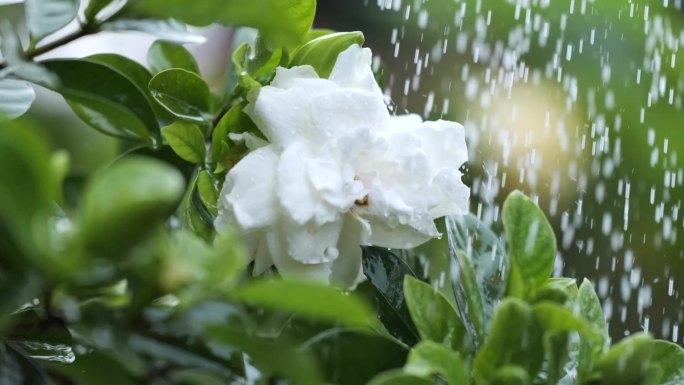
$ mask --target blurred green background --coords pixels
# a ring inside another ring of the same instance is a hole
[[[682,108],[684,58],[678,49],[684,34],[681,0],[638,1],[618,0],[521,1],[441,0],[319,0],[316,27],[362,31],[367,43],[385,66],[385,88],[397,113],[414,112],[431,119],[443,118],[464,123],[471,152],[466,179],[473,189],[472,211],[500,229],[499,208],[509,191],[519,188],[536,199],[555,227],[560,249],[556,274],[591,279],[603,301],[614,339],[645,328],[657,337],[684,343],[684,331],[678,329],[684,318],[684,219],[681,212],[684,193],[684,116]],[[59,96],[43,90],[26,119],[42,121],[41,129],[56,148],[66,148],[71,155],[70,179],[76,182],[121,151],[116,141],[78,123]],[[190,48],[197,55],[204,75],[220,86],[230,53],[232,31],[216,28],[208,30],[208,43]],[[138,59],[152,41],[136,35],[113,38],[103,33],[53,53],[57,56],[83,55],[99,52],[119,52]]]

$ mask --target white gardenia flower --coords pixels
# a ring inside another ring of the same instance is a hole
[[[462,182],[459,167],[468,160],[463,125],[445,120],[423,122],[418,115],[390,116],[371,69],[371,51],[354,44],[339,55],[329,79],[320,79],[312,67],[278,68],[272,83],[252,95],[245,110],[269,141],[248,154],[229,171],[219,199],[219,213],[215,225],[220,233],[237,226],[244,234],[250,258],[254,259],[254,273],[258,275],[273,264],[284,277],[308,278],[352,288],[363,279],[361,264],[361,245],[401,248],[414,247],[439,235],[434,223],[435,218],[467,212],[470,191]]]

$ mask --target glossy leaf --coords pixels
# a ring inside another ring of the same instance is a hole
[[[203,170],[199,173],[197,182],[197,186],[200,197],[202,201],[207,208],[213,215],[217,215],[217,204],[219,196],[219,189],[217,185],[217,182],[213,176],[208,172]]]
[[[590,282],[585,279],[580,286],[577,296],[575,312],[590,324],[596,330],[600,333],[600,338],[597,340],[590,339],[585,336],[580,336],[580,342],[578,356],[578,378],[582,380],[588,377],[593,363],[605,349],[609,342],[608,332],[608,328],[599,299]]]
[[[364,37],[362,32],[356,31],[354,32],[342,32],[323,35],[308,42],[295,51],[290,62],[290,66],[311,65],[321,78],[328,78],[340,53],[352,45],[355,44],[362,46],[364,42]]]
[[[505,366],[497,370],[494,374],[491,383],[493,385],[529,385],[530,383],[529,375],[524,368],[517,366],[511,365],[509,366]]]
[[[410,374],[405,373],[399,370],[395,370],[377,374],[367,385],[432,385],[435,383],[434,380],[424,378]]]
[[[242,301],[265,308],[295,313],[318,319],[333,322],[338,322],[344,325],[360,327],[374,327],[378,324],[375,315],[368,305],[351,293],[344,293],[335,288],[311,282],[278,280],[257,280],[236,289],[233,293],[233,297]]]
[[[428,378],[437,374],[442,376],[449,385],[455,385],[468,384],[470,375],[468,368],[463,360],[461,355],[440,344],[435,343],[431,341],[423,341],[414,347],[411,351],[404,369],[406,373],[421,377]]]
[[[589,338],[595,340],[599,340],[601,336],[600,332],[596,330],[587,322],[583,319],[576,316],[569,310],[561,305],[551,302],[545,301],[533,305],[533,311],[538,323],[542,326],[545,331],[562,332],[576,331]]]
[[[57,87],[48,87],[61,94],[68,100],[72,99],[75,103],[81,103],[85,100],[91,100],[89,108],[95,110],[103,119],[121,122],[120,118],[112,117],[110,109],[97,110],[99,106],[117,104],[116,109],[121,110],[126,109],[136,116],[144,126],[148,132],[154,134],[158,133],[159,127],[155,114],[144,93],[138,88],[134,82],[120,72],[105,64],[87,60],[65,59],[55,59],[41,62],[45,67],[59,77],[61,84]]]
[[[644,384],[649,375],[649,365],[654,349],[653,338],[646,334],[638,333],[626,338],[614,346],[597,360],[594,366],[592,377],[598,379],[601,385],[615,384],[628,385],[640,385]]]
[[[540,287],[535,299],[535,301],[551,301],[563,305],[570,306],[574,303],[578,293],[578,289],[576,281],[574,278],[550,278]]]
[[[505,294],[509,268],[504,245],[500,238],[484,223],[471,214],[446,217],[446,223],[449,247],[451,279],[457,306],[461,318],[468,327],[470,333],[476,335],[478,344],[482,344],[496,307]]]
[[[464,352],[470,349],[470,341],[465,327],[456,312],[446,298],[439,292],[429,285],[411,276],[404,276],[404,291],[407,305],[413,321],[419,332],[422,340],[429,340],[443,344],[452,350]]]
[[[309,351],[295,348],[292,343],[282,340],[273,340],[249,336],[242,330],[235,330],[222,325],[209,326],[208,334],[215,342],[226,345],[236,347],[249,356],[257,365],[262,375],[275,374],[287,378],[295,385],[317,385],[323,383],[321,380],[322,376],[319,369],[315,364],[314,358]]]
[[[518,277],[513,277],[523,284],[525,293],[520,293],[528,296],[535,292],[550,276],[552,272],[556,255],[556,242],[553,230],[541,210],[527,197],[518,191],[513,191],[504,202],[502,217],[508,245],[508,255],[512,265],[512,269],[516,270]]]
[[[184,190],[184,181],[182,176],[177,170],[166,164],[154,159],[129,156],[107,168],[94,177],[85,190],[81,210],[81,231],[84,242],[89,247],[104,253],[115,255],[124,251],[134,243],[154,229],[154,225],[165,219],[173,212]]]
[[[655,340],[653,343],[653,352],[652,361],[658,365],[662,371],[659,381],[660,384],[675,385],[675,384],[684,383],[684,349],[677,344],[661,340]]]
[[[149,34],[163,40],[180,44],[188,43],[191,44],[202,44],[207,40],[202,35],[189,31],[187,25],[174,19],[135,18],[135,19],[118,18],[114,20],[104,23],[101,27],[102,30],[109,31],[137,31]]]
[[[313,352],[317,358],[328,384],[364,384],[379,372],[400,367],[405,363],[408,351],[395,340],[375,334],[360,333],[350,330],[335,328],[323,332],[311,338],[302,345],[301,349]]]
[[[404,277],[408,275],[416,277],[414,273],[404,260],[385,249],[373,247],[363,247],[363,271],[373,289],[378,317],[391,334],[408,345],[413,345],[420,339],[419,334],[412,321],[406,302],[403,290]]]
[[[147,143],[151,141],[147,128],[139,118],[129,110],[118,104],[92,95],[84,96],[72,92],[71,96],[65,97],[67,103],[78,117],[93,128],[107,135],[123,139],[134,141],[141,141]]]
[[[186,161],[197,164],[201,164],[204,162],[206,151],[203,134],[197,125],[178,121],[162,129],[162,135],[166,142],[169,144],[176,154]]]
[[[473,369],[475,378],[478,384],[491,384],[497,370],[511,365],[521,367],[530,378],[534,378],[540,370],[544,357],[541,326],[537,321],[532,309],[527,303],[513,298],[508,298],[499,305],[493,319],[487,342],[482,346],[475,359]]]
[[[38,41],[64,27],[75,18],[78,10],[79,0],[26,0],[26,10],[29,30],[33,38]]]
[[[207,84],[195,73],[182,69],[170,69],[159,73],[152,78],[149,84],[149,88],[152,95],[159,103],[171,113],[181,119],[194,122],[203,123],[209,122],[212,118],[210,110],[211,100],[210,92]]]
[[[26,113],[35,99],[35,92],[32,86],[28,83],[24,81],[12,79],[0,79],[0,120],[9,119],[14,119]]]
[[[133,6],[131,12],[161,18],[172,17],[190,24],[202,26],[214,23],[218,23],[247,26],[259,29],[268,39],[276,44],[291,42],[298,42],[311,27],[316,7],[315,0],[254,0],[247,2],[236,0],[201,0],[194,2],[192,7],[188,7],[186,0],[139,0]]]
[[[193,56],[187,49],[180,45],[171,43],[166,41],[158,40],[153,43],[148,52],[147,57],[147,62],[152,72],[156,74],[165,70],[175,68],[179,68],[199,74],[199,70],[196,62]]]

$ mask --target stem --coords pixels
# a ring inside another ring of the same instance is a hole
[[[52,42],[36,48],[28,50],[24,53],[23,57],[28,60],[32,59],[37,56],[41,55],[61,46],[88,35],[93,33],[96,31],[88,24],[81,24],[81,28],[77,31]]]

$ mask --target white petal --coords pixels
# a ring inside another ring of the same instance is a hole
[[[309,107],[310,101],[310,94],[303,89],[298,88],[292,89],[284,89],[268,86],[260,89],[255,101],[249,104],[243,110],[253,121],[270,142],[282,147],[286,146],[296,139],[304,137],[307,132],[311,131],[310,120],[306,111]]]
[[[311,119],[314,129],[322,141],[328,140],[358,127],[371,127],[378,126],[389,119],[389,114],[381,96],[367,91],[351,89],[338,89],[317,95],[311,106]]]
[[[332,275],[331,279],[332,283],[340,287],[354,289],[358,283],[362,282],[365,278],[362,267],[362,256],[361,241],[365,232],[364,224],[351,215],[347,215],[345,220],[337,247],[339,251],[339,256],[332,265]]]
[[[432,184],[436,198],[438,203],[430,208],[430,215],[434,218],[438,218],[447,215],[455,215],[469,213],[469,204],[470,190],[461,180],[462,175],[458,170],[451,168],[443,168],[434,176]]]
[[[282,154],[278,165],[277,182],[277,194],[279,202],[291,219],[302,226],[314,217],[320,199],[309,182],[306,167],[306,159],[310,157],[310,153],[306,145],[301,141],[288,146]]]
[[[422,147],[429,156],[433,166],[436,169],[443,167],[452,167],[457,169],[464,163],[468,161],[468,153],[466,145],[464,128],[461,124],[454,122],[442,120],[436,121],[427,121],[415,129],[415,133],[420,136],[422,143]]]
[[[313,158],[306,161],[307,174],[309,181],[319,196],[331,209],[341,213],[346,211],[353,206],[355,200],[362,198],[365,194],[362,183],[354,179],[354,174],[352,169],[331,158]],[[317,218],[318,222],[321,223],[328,221],[328,210],[324,210],[326,214]]]
[[[312,223],[306,225],[288,224],[285,225],[287,233],[286,239],[287,245],[287,252],[296,261],[306,264],[317,264],[334,261],[339,255],[337,248],[338,240],[342,226],[342,220],[319,225]]]
[[[431,219],[429,219],[429,223],[425,221],[426,217],[420,218],[419,216],[414,223],[408,224],[397,223],[397,218],[370,218],[371,232],[370,240],[371,244],[381,247],[404,249],[415,247],[439,235],[439,233]],[[414,224],[422,229],[417,229]]]
[[[313,79],[318,79],[319,77],[313,67],[309,65],[305,65],[301,66],[296,66],[291,68],[277,67],[276,70],[275,76],[270,84],[271,86],[285,89],[290,88],[295,84],[295,80],[304,78]]]
[[[361,48],[361,46],[354,44],[339,54],[330,76],[329,79],[344,87],[357,88],[363,89],[382,96],[382,92],[379,87],[374,77],[371,66],[372,60],[372,54],[369,48]]]
[[[249,231],[268,226],[274,223],[278,213],[278,209],[275,192],[276,186],[275,182],[278,158],[272,146],[267,146],[250,153],[236,164],[228,173],[220,195],[218,206],[219,210],[217,224],[226,220],[222,216],[233,215],[244,231]]]
[[[290,257],[287,252],[286,237],[283,229],[279,226],[274,226],[268,232],[266,236],[269,250],[273,262],[281,276],[285,278],[289,278],[310,280],[323,283],[329,283],[331,271],[331,263],[312,264],[304,264],[297,261]]]

